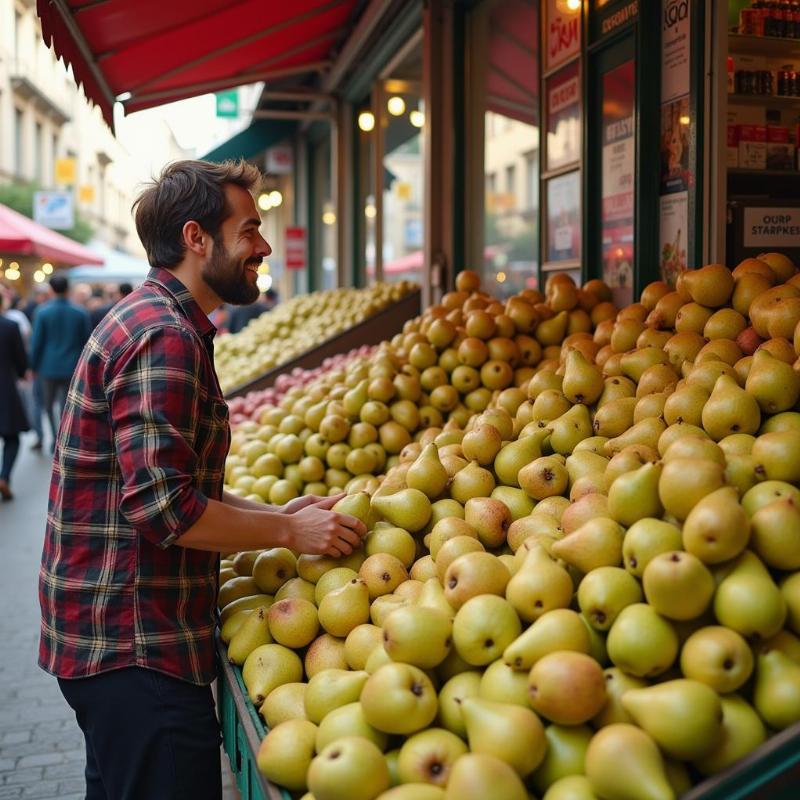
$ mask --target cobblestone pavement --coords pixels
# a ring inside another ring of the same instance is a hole
[[[83,774],[85,759],[83,739],[72,712],[60,693],[56,681],[37,667],[38,623],[37,575],[43,535],[50,466],[49,456],[29,451],[31,438],[25,436],[12,479],[15,500],[0,504],[0,669],[0,800],[12,799],[55,798],[62,800],[83,800],[85,789]],[[227,756],[222,753],[224,800],[238,800],[239,796],[229,770]]]

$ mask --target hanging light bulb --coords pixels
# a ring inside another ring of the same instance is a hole
[[[410,112],[409,117],[409,121],[414,127],[421,128],[424,126],[425,121],[425,117],[424,112],[415,109]]]
[[[42,266],[42,272],[46,275],[50,275],[53,271],[53,267],[51,263],[47,262],[45,262]]]
[[[362,111],[358,117],[358,125],[361,130],[365,132],[369,132],[373,130],[375,125],[375,118],[371,111]]]
[[[36,270],[33,275],[33,278],[36,283],[43,283],[46,277],[44,272],[40,270]]]
[[[394,116],[400,116],[405,113],[406,105],[402,97],[398,96],[391,96],[387,102],[387,108],[390,114]]]
[[[323,207],[322,222],[326,225],[334,225],[336,221],[336,215],[333,206],[332,202],[326,202]]]
[[[277,207],[281,205],[283,200],[282,193],[278,190],[274,190],[268,193],[269,199],[272,207]]]
[[[268,211],[273,205],[270,193],[263,192],[259,195],[258,200],[258,207],[263,211]]]

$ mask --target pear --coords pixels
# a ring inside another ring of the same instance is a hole
[[[758,349],[753,356],[753,362],[745,383],[745,388],[748,393],[755,397],[762,411],[771,414],[776,414],[792,408],[800,398],[800,375],[789,365],[774,356],[765,349]]]
[[[604,727],[594,735],[586,752],[586,775],[594,792],[600,797],[618,800],[675,800],[675,795],[667,779],[664,762],[657,745],[647,733],[633,725],[621,723]]]
[[[532,777],[532,783],[539,792],[543,792],[554,783],[562,778],[572,775],[583,775],[585,770],[585,757],[593,734],[589,726],[564,726],[553,724],[546,726],[547,750],[543,761]]]
[[[440,582],[435,578],[431,578],[426,580],[416,602],[419,606],[432,608],[440,611],[451,619],[455,616],[455,611],[450,605],[447,600]]]
[[[369,675],[364,671],[354,671],[335,669],[327,669],[316,674],[309,681],[304,694],[304,707],[307,718],[313,722],[318,724],[333,710],[349,703],[355,702],[359,699],[361,691]]]
[[[564,338],[569,318],[568,311],[561,311],[553,317],[548,319],[542,320],[538,325],[534,334],[537,341],[543,346],[554,345],[559,344]]]
[[[417,605],[397,609],[385,619],[383,627],[383,647],[393,661],[408,663],[424,669],[431,669],[442,662],[450,650],[451,644],[452,624],[450,615],[439,609]]]
[[[666,365],[668,361],[667,356],[661,348],[651,347],[645,347],[635,349],[621,355],[620,364],[623,374],[638,384],[642,382],[643,375],[654,366]],[[670,382],[674,383],[678,378],[674,376]]]
[[[368,525],[370,517],[370,495],[366,492],[356,492],[355,494],[351,494],[344,497],[333,506],[332,510],[338,513],[347,514],[356,518]]]
[[[634,410],[637,404],[636,397],[621,397],[603,404],[595,413],[593,420],[593,429],[596,434],[610,438],[616,437],[622,434],[633,425]]]
[[[309,679],[322,670],[332,668],[347,669],[348,665],[345,655],[345,640],[326,633],[316,638],[307,649],[304,660],[304,667],[306,674]]]
[[[445,796],[445,790],[437,786],[430,784],[412,782],[394,786],[388,790],[380,794],[376,800],[444,800]],[[301,798],[301,800],[311,800],[311,798]],[[389,764],[390,776],[392,768]],[[387,760],[390,754],[386,754]]]
[[[535,503],[523,490],[515,487],[509,487],[502,485],[494,487],[490,497],[503,503],[509,511],[512,522],[525,517],[532,513]]]
[[[507,531],[507,544],[518,556],[524,560],[525,555],[520,556],[519,551],[522,545],[528,538],[542,534],[552,539],[559,538],[562,534],[558,519],[551,514],[546,514],[537,510],[531,514],[513,522]]]
[[[463,716],[463,702],[469,697],[478,696],[481,682],[481,673],[476,671],[464,671],[450,678],[440,690],[438,700],[438,724],[465,740],[467,736],[465,722]],[[527,693],[527,676],[525,676],[525,688]]]
[[[315,584],[327,572],[335,568],[349,568],[357,571],[365,559],[365,554],[362,548],[354,551],[349,556],[341,557],[335,557],[323,555],[315,555],[301,554],[297,560],[297,568],[299,577],[310,583]]]
[[[496,548],[505,544],[507,531],[511,523],[511,515],[506,505],[499,500],[486,497],[475,497],[468,499],[464,507],[465,511],[465,522],[473,527],[483,545],[488,548]]]
[[[603,391],[596,404],[599,409],[607,403],[620,398],[626,397],[631,398],[635,397],[636,390],[636,386],[633,381],[623,376],[613,376],[605,378]]]
[[[648,685],[646,681],[629,675],[616,667],[611,667],[604,670],[606,690],[606,702],[600,711],[592,720],[593,726],[598,729],[608,725],[620,723],[634,724],[633,717],[626,711],[622,704],[621,699],[625,692],[633,688],[642,688]]]
[[[400,663],[390,663],[382,666],[370,675],[363,688],[360,700],[367,722],[377,729],[389,733],[410,734],[429,726],[435,717],[438,707],[437,696],[431,681],[423,671],[413,665]]]
[[[571,403],[590,405],[597,401],[601,394],[604,386],[603,375],[600,368],[586,359],[584,355],[578,350],[571,350],[567,353],[562,386],[562,392]]]
[[[549,389],[541,392],[532,403],[530,410],[530,421],[543,421],[547,422],[558,417],[570,409],[571,403],[560,390],[553,389]],[[524,418],[521,415],[520,422]]]
[[[642,602],[642,590],[637,580],[624,569],[617,567],[600,567],[593,570],[582,579],[577,591],[577,599],[580,610],[591,626],[597,630],[605,631],[609,629],[618,615],[626,606]]]
[[[479,595],[468,600],[458,611],[453,622],[453,642],[458,655],[469,664],[476,666],[483,666],[497,660],[508,646],[519,636],[521,628],[520,619],[509,602],[495,595]]]
[[[371,604],[369,608],[369,617],[372,623],[377,626],[382,627],[390,614],[399,609],[407,606],[410,602],[406,598],[393,594],[388,594],[376,598]]]
[[[541,448],[542,440],[547,437],[547,432],[543,430],[537,434],[521,438],[507,444],[499,451],[493,463],[494,471],[500,484],[519,488],[518,475],[521,468],[542,455]]]
[[[341,588],[330,592],[322,599],[318,611],[320,624],[330,635],[342,638],[346,637],[355,627],[368,621],[370,617],[369,610],[369,591],[365,582],[359,578],[353,578]]]
[[[306,780],[307,772],[314,756],[317,726],[308,720],[294,719],[285,722],[268,732],[259,747],[256,759],[259,771],[271,781],[293,791],[304,791],[307,787]]]
[[[449,477],[439,458],[437,445],[431,443],[424,448],[418,457],[409,468],[406,474],[406,483],[409,488],[419,490],[432,500],[442,494],[449,482]]]
[[[312,642],[319,632],[319,625],[317,609],[310,601],[299,598],[287,598],[274,603],[268,610],[268,621],[270,633],[274,641],[287,647],[298,649],[306,646]]]
[[[719,697],[715,691],[703,683],[689,679],[678,679],[639,689],[628,690],[622,697],[622,705],[634,718],[637,724],[650,734],[665,753],[679,759],[688,760],[699,758],[709,752],[721,739],[722,710]]]
[[[474,462],[470,462],[467,466],[457,472],[451,481],[449,489],[451,497],[464,506],[470,498],[488,497],[495,486],[495,479],[490,471]]]
[[[627,527],[646,517],[659,517],[663,511],[658,492],[658,486],[662,468],[661,464],[646,463],[637,469],[623,474],[616,478],[608,489],[608,507],[610,516],[619,523]]]
[[[688,270],[682,273],[682,284],[678,289],[678,293],[685,297],[691,298],[694,302],[709,308],[717,308],[725,305],[733,293],[735,282],[730,270],[719,264],[711,264],[697,270]]]
[[[243,622],[231,639],[228,649],[228,658],[231,663],[243,665],[250,654],[259,646],[272,643],[273,639],[269,629],[268,616],[268,608],[263,606],[252,611]]]
[[[753,446],[752,455],[756,463],[756,472],[761,479],[799,483],[800,479],[800,430],[785,430],[763,434],[759,436]]]
[[[430,533],[430,537],[426,544],[433,559],[436,559],[441,548],[446,542],[457,537],[466,536],[478,540],[478,534],[474,527],[463,518],[455,517],[445,517],[437,522]]]
[[[611,457],[631,445],[642,445],[656,450],[659,438],[666,428],[665,424],[658,416],[653,418],[645,419],[635,424],[624,433],[608,441],[605,446],[605,455]]]
[[[481,753],[495,756],[513,767],[523,779],[539,766],[545,756],[546,742],[543,725],[532,710],[513,704],[499,703],[473,697],[463,700],[462,710],[468,737],[470,752]]]
[[[453,765],[459,758],[467,752],[467,748],[461,738],[449,731],[439,728],[431,728],[412,735],[406,740],[400,749],[397,764],[398,779],[404,784],[411,784],[417,782],[423,785],[429,784],[442,787],[447,785]]]
[[[783,580],[781,584],[781,592],[787,607],[787,617],[786,621],[787,627],[796,633],[800,633],[800,573],[796,572]]]
[[[796,430],[800,429],[800,412],[796,411],[785,411],[773,415],[766,420],[760,429],[760,433],[767,433],[778,432],[788,430]]]
[[[445,542],[439,549],[435,563],[437,576],[444,583],[445,576],[448,568],[456,559],[465,554],[473,552],[485,552],[483,545],[475,538],[467,536],[458,536]],[[419,564],[419,560],[415,565]]]
[[[472,430],[465,433],[461,444],[465,458],[471,461],[477,461],[482,467],[493,463],[502,446],[502,436],[496,427],[488,423],[476,424]]]
[[[483,753],[467,753],[457,760],[452,768],[445,795],[445,800],[485,800],[489,797],[503,798],[503,800],[528,800],[528,795],[520,778],[511,766],[494,756]],[[537,330],[537,336],[541,326]]]
[[[759,481],[756,471],[756,462],[751,455],[732,454],[726,457],[726,461],[724,479],[727,484],[735,488],[741,497]]]
[[[743,637],[733,630],[720,626],[709,626],[700,629],[691,634],[682,647],[680,660],[681,670],[685,677],[705,683],[720,694],[726,694],[737,690],[748,680],[752,672],[754,663],[752,651]]]
[[[720,624],[736,631],[747,638],[756,635],[767,639],[778,632],[783,626],[787,612],[786,605],[780,590],[773,581],[769,573],[757,556],[746,549],[733,563],[730,569],[718,585],[714,599],[714,613]]]
[[[659,481],[659,496],[665,511],[680,521],[685,520],[694,506],[703,498],[723,485],[724,477],[724,468],[718,463],[697,459],[674,459],[664,465]]]
[[[702,422],[702,409],[711,394],[703,387],[699,385],[691,385],[687,384],[678,389],[667,398],[665,402],[663,416],[668,426],[678,423],[685,423],[699,426]]]
[[[542,545],[536,545],[528,551],[520,550],[526,553],[524,560],[516,573],[508,582],[505,593],[506,598],[523,621],[532,623],[552,608],[566,608],[570,603],[573,591],[573,585],[569,574],[550,557]]]
[[[783,570],[796,570],[800,568],[800,505],[791,496],[768,504],[759,509],[752,517],[751,547],[766,565]]]
[[[480,698],[498,703],[510,703],[530,708],[528,688],[528,674],[514,670],[499,659],[488,666],[481,677],[478,694]]]
[[[742,496],[741,504],[747,514],[751,517],[762,507],[776,500],[786,497],[790,497],[800,503],[800,489],[784,481],[766,480],[755,485]]]
[[[598,800],[597,796],[592,789],[591,784],[588,779],[583,775],[571,775],[560,779],[551,785],[543,797],[543,800]]]
[[[679,551],[672,551],[658,555],[650,561],[644,571],[642,584],[647,602],[660,614],[670,619],[681,620],[690,620],[699,617],[707,609],[715,590],[714,578],[700,559],[690,553]]]
[[[581,440],[591,437],[593,432],[591,420],[587,407],[578,403],[562,415],[549,423],[546,429],[550,434],[549,442],[553,451],[565,455],[570,454]]]
[[[315,598],[315,584],[309,582],[299,577],[296,577],[289,580],[280,587],[274,597],[275,601],[292,597],[296,597],[314,602]]]
[[[623,562],[626,570],[636,577],[641,577],[647,565],[657,554],[681,548],[681,531],[676,527],[668,522],[652,518],[646,518],[638,521],[629,528],[623,541]]]
[[[304,696],[307,684],[299,682],[291,682],[277,687],[269,693],[259,708],[259,712],[264,719],[268,728],[275,728],[281,723],[290,719],[307,719],[304,706]]]
[[[713,440],[717,441],[733,433],[755,433],[761,425],[761,414],[757,400],[738,385],[734,379],[726,375],[721,375],[717,380],[708,400],[703,407],[702,418],[703,427]]]
[[[371,742],[363,738],[352,736],[339,739],[322,749],[309,766],[307,776],[308,787],[312,795],[323,800],[372,800],[383,791],[389,788],[390,782],[388,767],[381,751]]]
[[[377,512],[392,524],[413,533],[420,531],[425,527],[431,517],[431,503],[427,495],[417,489],[411,488],[406,488],[389,495],[372,497],[372,506]]]
[[[234,573],[233,577],[237,576],[244,577],[252,576],[253,568],[259,556],[264,551],[258,550],[242,551],[236,554],[233,559],[233,567]],[[275,592],[267,592],[271,594]]]
[[[355,627],[346,637],[344,647],[344,655],[348,667],[353,670],[363,670],[366,664],[367,659],[373,650],[383,643],[383,634],[380,627],[367,623]]]
[[[672,441],[663,453],[663,458],[665,462],[675,458],[704,459],[715,461],[724,467],[726,463],[726,456],[721,447],[710,439],[704,433],[700,435],[682,435]],[[685,423],[680,423],[667,429],[659,443],[659,447],[669,431],[689,426]]]
[[[540,659],[550,653],[558,651],[570,651],[590,653],[590,637],[586,627],[577,613],[569,609],[555,609],[543,615],[505,648],[502,656],[505,664],[518,671],[528,671]]]
[[[607,505],[607,498],[604,494],[596,493],[589,493],[572,503],[563,498],[549,498],[539,503],[539,509],[544,510],[544,505],[551,501],[557,501],[563,504],[559,510],[560,526],[565,536],[572,534],[587,522],[600,518],[610,520]],[[594,531],[603,531],[607,533],[613,530],[612,526],[601,527]]]
[[[661,674],[671,667],[678,653],[679,645],[677,633],[668,620],[661,616],[648,604],[638,603],[627,606],[619,613],[610,630],[606,642],[609,656],[613,664],[634,677],[651,677]]]
[[[329,744],[347,736],[355,736],[362,737],[374,743],[379,749],[384,750],[388,742],[388,735],[374,728],[367,722],[360,702],[353,702],[335,709],[328,713],[319,725],[316,738],[316,748],[318,753]]]
[[[351,416],[357,416],[360,412],[362,407],[369,399],[368,391],[369,381],[365,379],[361,381],[353,388],[346,392],[342,398],[342,404],[347,414]]]
[[[278,644],[264,644],[254,649],[248,656],[244,663],[242,670],[242,678],[251,701],[254,705],[259,706],[270,692],[279,685],[292,682],[298,682],[302,679],[303,667],[299,657],[291,650]]]
[[[228,606],[235,602],[257,594],[260,592],[257,584],[252,576],[241,576],[232,578],[227,581],[220,587],[218,601],[218,606],[224,614]]]
[[[247,617],[253,612],[253,609],[243,609],[229,617],[220,629],[220,637],[225,644],[229,644],[232,638],[242,625]]]
[[[507,567],[494,554],[483,552],[473,552],[464,554],[453,561],[446,570],[443,582],[446,599],[453,608],[457,610],[469,599],[478,595],[493,594],[503,596],[511,576]]]
[[[367,557],[361,566],[358,573],[359,577],[366,583],[370,599],[373,600],[378,597],[392,593],[399,585],[408,579],[408,574],[404,565],[399,559],[389,553],[377,553]]]
[[[365,550],[367,557],[380,553],[386,553],[392,555],[399,560],[407,570],[413,563],[416,555],[416,542],[412,536],[402,528],[390,526],[374,528],[365,538]]]
[[[754,706],[764,721],[772,728],[782,730],[800,721],[800,666],[783,652],[765,645],[757,657],[756,676],[753,697]]]
[[[520,487],[532,498],[538,501],[554,495],[563,495],[569,483],[569,474],[562,458],[555,456],[543,456],[524,466],[519,470],[518,479]]]
[[[564,650],[548,653],[535,662],[529,676],[529,691],[531,705],[537,713],[558,724],[569,725],[583,724],[600,712],[606,702],[605,676],[599,664],[588,654]]]
[[[261,592],[273,595],[288,581],[296,576],[296,558],[292,551],[286,548],[271,548],[260,553],[253,564],[252,575]]]
[[[585,573],[602,566],[618,566],[622,561],[622,544],[624,532],[618,523],[607,517],[597,517],[587,521],[576,530],[553,544],[552,554]]]
[[[735,693],[721,697],[722,712],[723,716],[721,734],[717,743],[706,755],[693,763],[701,774],[710,775],[722,771],[760,746],[768,737],[763,723],[753,707]]]

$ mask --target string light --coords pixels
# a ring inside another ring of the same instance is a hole
[[[501,271],[497,273],[496,278],[496,279],[498,283],[502,283],[506,281],[506,273]]]
[[[409,117],[409,121],[414,127],[421,128],[425,125],[425,116],[423,112],[415,109],[410,112]]]
[[[268,211],[273,206],[269,193],[261,193],[258,198],[258,204],[259,208],[263,211]]]
[[[283,200],[282,193],[277,190],[272,190],[268,196],[271,203],[272,207],[277,207],[281,205]]]
[[[401,96],[391,96],[387,102],[387,108],[390,114],[394,116],[400,116],[405,112],[406,106],[405,102]]]
[[[571,11],[576,11],[580,9],[581,4],[581,0],[567,0],[567,9]]]
[[[45,262],[42,266],[42,271],[45,275],[49,275],[52,274],[53,270],[53,266],[50,262]]]
[[[46,277],[44,272],[41,270],[36,270],[33,275],[33,278],[36,283],[43,283]]]
[[[362,111],[358,117],[358,125],[361,130],[365,132],[369,132],[373,130],[375,125],[375,117],[370,111]]]

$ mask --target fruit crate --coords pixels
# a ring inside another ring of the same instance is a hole
[[[290,794],[271,783],[259,772],[256,759],[260,743],[266,733],[265,726],[247,697],[247,692],[242,679],[240,668],[228,662],[225,645],[217,638],[218,669],[217,692],[217,702],[223,737],[223,745],[228,757],[242,800],[291,800]]]
[[[312,369],[321,365],[324,359],[363,345],[374,345],[402,331],[403,323],[421,314],[421,292],[416,290],[368,318],[311,349],[246,383],[231,389],[224,396],[229,399],[247,394],[249,392],[271,387],[281,374],[289,373],[293,368]]]

